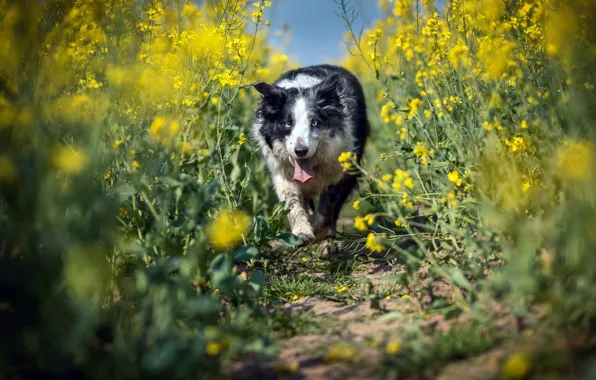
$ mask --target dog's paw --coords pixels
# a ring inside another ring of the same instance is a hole
[[[339,248],[337,244],[338,243],[333,242],[332,240],[326,239],[319,244],[319,253],[321,257],[337,255],[339,252]]]
[[[314,234],[310,233],[298,233],[294,235],[297,236],[301,241],[303,246],[311,243],[316,240]]]

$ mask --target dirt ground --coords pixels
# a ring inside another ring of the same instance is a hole
[[[311,312],[314,318],[323,317],[330,321],[325,329],[316,334],[298,335],[279,342],[280,351],[276,361],[267,361],[251,356],[237,362],[228,369],[228,379],[381,379],[400,378],[395,374],[384,374],[379,371],[383,357],[379,344],[389,337],[398,337],[407,323],[408,319],[392,319],[382,318],[397,312],[406,315],[423,315],[433,299],[437,297],[453,297],[454,290],[445,280],[430,276],[427,268],[421,267],[416,275],[420,280],[418,290],[401,297],[387,297],[378,301],[378,305],[372,307],[372,301],[342,302],[312,296],[308,296],[286,303],[282,308],[289,313],[300,313]],[[430,377],[422,374],[410,379],[472,380],[493,378],[498,375],[499,368],[497,364],[508,352],[506,348],[497,348],[473,358],[449,364]],[[369,281],[375,286],[381,286],[400,270],[380,261],[361,265],[358,270],[350,274],[358,281]],[[425,314],[422,326],[437,331],[447,331],[455,324],[465,324],[470,317],[468,313],[464,313],[453,319],[446,319],[444,314]],[[324,357],[329,347],[341,342],[347,343],[356,348],[357,355],[351,360],[339,362],[327,362]],[[518,323],[507,308],[497,304],[488,305],[503,315],[497,324],[504,330],[516,330]]]

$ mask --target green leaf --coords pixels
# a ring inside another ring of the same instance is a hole
[[[286,246],[293,247],[300,245],[302,242],[299,238],[292,234],[288,232],[283,232],[279,234],[273,239],[277,240]]]
[[[244,262],[249,261],[249,260],[258,256],[259,252],[257,248],[253,246],[245,246],[240,248],[235,252],[234,257],[234,261],[238,262]]]
[[[257,293],[259,296],[265,289],[266,285],[266,281],[265,276],[263,272],[259,270],[253,272],[252,273],[249,279],[249,283]]]
[[[260,240],[266,237],[270,229],[270,225],[266,218],[262,215],[258,215],[254,217],[254,229],[255,239]]]
[[[430,164],[431,167],[438,168],[442,168],[447,167],[451,164],[449,162],[445,161],[431,161]]]
[[[473,291],[473,287],[471,283],[470,283],[464,275],[462,271],[457,267],[453,267],[449,271],[453,280],[455,284],[464,288],[469,291]]]
[[[136,190],[132,184],[122,184],[117,187],[117,194],[120,199],[123,200],[134,195],[136,192]]]

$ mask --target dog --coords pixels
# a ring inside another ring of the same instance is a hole
[[[262,96],[255,111],[252,133],[259,146],[268,167],[277,196],[289,211],[289,220],[292,234],[298,237],[303,245],[335,237],[337,220],[343,204],[357,184],[358,174],[344,171],[338,159],[342,152],[352,152],[357,163],[360,164],[370,129],[366,111],[365,96],[359,80],[346,69],[332,65],[316,65],[288,71],[271,84],[263,82],[253,85]],[[316,210],[313,200],[318,197],[319,201]]]

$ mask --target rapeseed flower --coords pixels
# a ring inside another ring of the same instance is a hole
[[[53,163],[57,170],[63,173],[68,174],[77,174],[81,172],[86,166],[88,162],[88,157],[85,151],[79,148],[75,147],[62,147],[57,149],[53,156]]]
[[[385,234],[380,234],[378,235],[374,233],[369,233],[366,243],[366,248],[370,249],[371,251],[378,252],[382,252],[384,249],[385,251],[385,247],[382,243],[381,239],[387,238]]]
[[[399,342],[395,341],[389,341],[386,346],[386,350],[387,354],[391,355],[395,355],[399,353],[401,348],[401,346]]]
[[[429,149],[424,142],[417,142],[415,148],[414,146],[413,152],[416,157],[420,159],[422,165],[427,166],[428,166],[429,162],[428,161],[430,156],[434,155],[434,151],[433,149]]]
[[[220,212],[216,219],[207,226],[206,231],[210,243],[215,249],[222,250],[234,246],[241,242],[249,229],[251,222],[250,218],[245,212],[236,212],[225,209],[220,211]]]
[[[354,219],[354,226],[357,230],[362,231],[366,231],[368,228],[367,224],[363,217],[362,217],[359,216]]]
[[[526,377],[529,372],[531,368],[531,356],[527,353],[515,353],[508,357],[503,365],[502,370],[502,374],[504,379],[522,379]]]
[[[448,174],[448,181],[454,183],[457,187],[461,186],[462,182],[462,181],[459,176],[459,173],[455,170],[454,170],[449,173]]]

